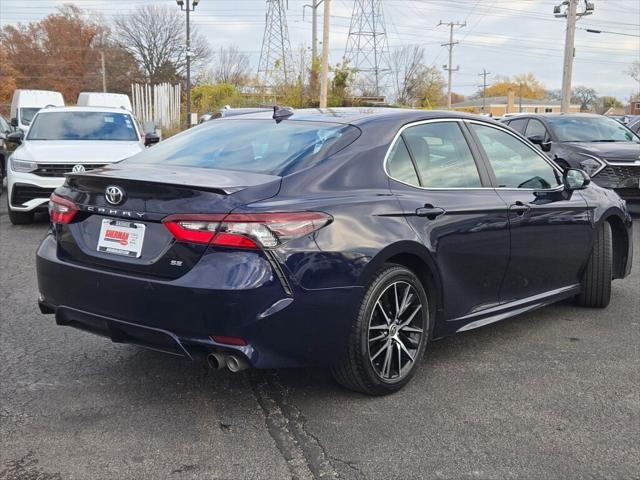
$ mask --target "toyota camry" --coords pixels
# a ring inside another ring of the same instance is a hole
[[[585,307],[606,307],[610,300],[612,280],[627,277],[632,263],[631,218],[618,194],[591,183],[588,174],[578,169],[561,170],[534,145],[509,128],[490,119],[449,112],[382,109],[289,110],[275,107],[273,111],[226,118],[204,123],[120,163],[87,172],[67,174],[65,184],[54,191],[49,204],[52,227],[36,253],[41,312],[54,314],[57,323],[108,337],[115,342],[135,344],[192,359],[205,358],[214,369],[275,368],[311,365],[327,365],[341,385],[369,394],[388,394],[407,384],[418,368],[429,368],[421,359],[431,340],[476,328],[568,298]]]

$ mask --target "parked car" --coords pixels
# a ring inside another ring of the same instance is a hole
[[[31,223],[36,210],[46,210],[49,197],[55,188],[63,184],[65,174],[92,170],[121,160],[144,150],[145,144],[155,140],[149,136],[143,136],[131,114],[123,109],[88,107],[54,107],[41,109],[35,116],[26,137],[20,132],[11,133],[7,139],[20,145],[11,156],[7,166],[8,209],[10,221],[14,224]]]
[[[11,128],[8,122],[3,118],[5,117],[0,116],[0,195],[3,190],[3,185],[4,179],[6,175],[6,159],[8,155],[7,147],[6,142],[7,137],[11,132]]]
[[[100,92],[82,92],[78,94],[77,106],[106,107],[120,108],[131,112],[133,111],[131,102],[128,95],[124,94]]]
[[[627,126],[628,128],[638,135],[640,135],[640,116],[633,116]]]
[[[615,190],[623,198],[631,202],[640,202],[640,137],[622,124],[608,117],[592,114],[537,114],[505,119],[505,123],[538,145],[562,168],[574,167],[584,169],[598,185]]]
[[[16,89],[13,94],[11,106],[11,125],[25,133],[28,131],[30,124],[35,115],[41,108],[49,106],[64,106],[64,99],[60,92],[40,90],[32,90]]]
[[[610,300],[611,280],[629,275],[632,259],[632,221],[624,203],[615,192],[595,186],[581,169],[561,170],[532,144],[494,120],[459,113],[394,109],[330,109],[262,113],[206,122],[118,164],[80,174],[72,172],[50,198],[52,228],[36,252],[40,311],[55,314],[56,322],[109,337],[116,342],[143,345],[192,359],[205,356],[213,368],[275,368],[317,364],[330,366],[337,380],[346,387],[370,394],[385,394],[401,389],[424,363],[420,360],[430,340],[485,325],[570,297],[585,307],[606,307]]]

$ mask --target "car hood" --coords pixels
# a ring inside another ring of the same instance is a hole
[[[17,158],[28,161],[52,163],[95,163],[99,164],[115,162],[125,159],[143,150],[143,145],[139,142],[105,141],[32,141],[27,140],[13,153]]]
[[[636,161],[640,160],[640,143],[626,142],[613,142],[609,143],[605,142],[598,143],[576,142],[567,142],[564,146],[570,146],[571,150],[580,153],[587,153],[608,160],[619,162],[623,162],[627,161],[632,163]]]

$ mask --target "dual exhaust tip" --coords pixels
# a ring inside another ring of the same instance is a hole
[[[240,356],[234,355],[227,355],[217,352],[207,354],[207,362],[210,368],[215,369],[222,369],[226,367],[229,370],[234,373],[247,369],[249,366],[248,362]]]

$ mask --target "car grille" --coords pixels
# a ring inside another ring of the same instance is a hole
[[[618,188],[637,188],[640,180],[640,166],[636,165],[623,166],[619,165],[608,165],[594,177],[598,184],[609,187]]]
[[[48,177],[63,177],[67,173],[71,173],[75,165],[81,165],[88,171],[99,168],[105,166],[105,164],[66,164],[44,163],[38,163],[38,168],[30,173],[33,173],[39,176]]]
[[[53,192],[55,188],[45,188],[29,185],[14,184],[12,189],[11,204],[16,206],[20,206],[31,200],[38,198],[48,198]]]

